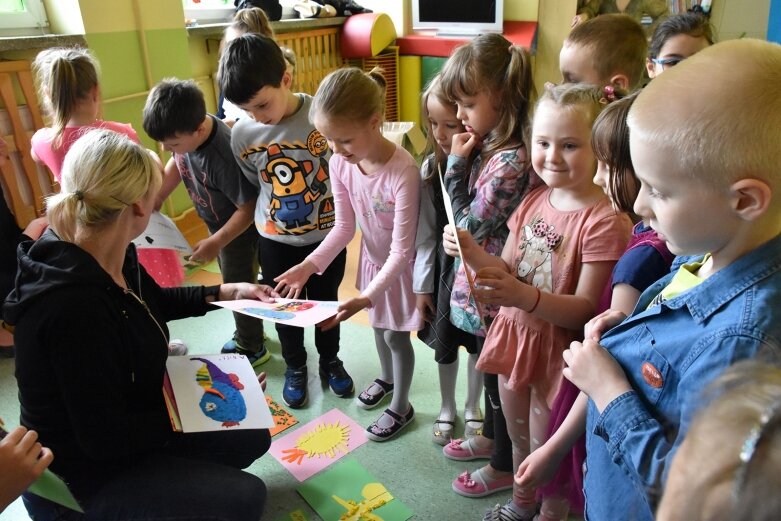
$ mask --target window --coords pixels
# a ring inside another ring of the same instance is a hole
[[[185,18],[196,20],[199,24],[210,23],[224,23],[230,21],[235,10],[232,0],[182,0],[184,10]]]
[[[0,0],[0,29],[22,29],[41,28],[48,27],[48,22],[42,0]]]

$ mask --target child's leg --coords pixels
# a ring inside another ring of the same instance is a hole
[[[272,287],[277,286],[273,279],[280,275],[303,260],[318,245],[300,246],[293,246],[268,239],[260,235],[258,253],[263,276],[263,283]],[[280,341],[282,355],[288,368],[297,370],[306,368],[307,354],[304,345],[304,328],[290,326],[276,322],[275,327]]]
[[[543,396],[539,395],[532,387],[530,402],[531,408],[530,421],[531,443],[531,451],[538,449],[547,439],[551,412]],[[543,497],[541,508],[539,521],[566,521],[568,516],[569,508],[569,501],[565,498],[558,495]],[[514,499],[516,494],[514,489]],[[513,489],[518,488],[517,485]]]
[[[493,440],[493,450],[489,466],[499,472],[513,472],[512,442],[509,435],[499,392],[498,381],[498,375],[485,373],[483,379],[485,390],[485,402],[486,416],[484,424],[483,436]]]
[[[381,353],[381,365],[387,365],[387,360],[383,361],[386,352],[385,347],[390,353],[394,393],[390,406],[382,413],[380,417],[367,428],[367,436],[374,441],[385,441],[393,437],[414,418],[414,411],[409,402],[409,391],[414,371],[414,355],[409,332],[399,332],[375,328],[375,336],[379,353]]]
[[[542,414],[540,410],[531,411],[531,391],[528,387],[517,392],[507,389],[505,385],[509,379],[504,375],[499,375],[498,380],[499,393],[509,436],[512,442],[513,464],[513,473],[521,463],[530,453],[533,438],[539,445],[539,432],[533,431],[530,422],[530,417]],[[516,485],[513,488],[513,501],[520,509],[533,514],[536,510],[535,489],[522,489]],[[547,428],[547,414],[542,432]]]
[[[438,363],[439,382],[441,398],[441,408],[434,425],[434,439],[444,444],[448,442],[453,433],[453,424],[447,422],[455,422],[456,412],[456,406],[455,395],[458,370],[458,359],[450,363]]]
[[[385,341],[384,333],[386,330],[379,328],[373,328],[376,347],[380,364],[380,379],[384,382],[394,384],[392,354],[391,349]]]
[[[480,400],[483,388],[483,377],[481,372],[477,370],[475,366],[478,358],[478,354],[469,354],[467,362],[467,393],[464,416],[465,424],[465,437],[471,437],[482,432],[484,426],[483,415],[480,409]],[[476,421],[468,421],[471,419]]]
[[[259,236],[253,227],[226,245],[220,252],[218,258],[224,283],[243,282],[256,283],[259,269],[257,254]],[[243,314],[234,312],[233,314],[236,327],[233,337],[239,348],[252,353],[256,353],[264,350],[263,339],[263,321]]]

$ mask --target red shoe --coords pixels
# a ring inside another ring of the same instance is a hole
[[[477,498],[487,496],[500,491],[509,490],[513,489],[513,476],[511,472],[505,476],[494,479],[490,477],[483,467],[472,472],[465,471],[454,480],[452,484],[452,489],[458,494],[467,497]]]
[[[491,447],[483,449],[478,447],[474,442],[474,437],[467,440],[456,439],[443,447],[443,453],[448,459],[459,461],[469,461],[479,459],[490,459],[492,454],[493,448]]]

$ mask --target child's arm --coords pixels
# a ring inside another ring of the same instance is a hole
[[[454,232],[450,225],[446,225],[442,232],[443,248],[448,255],[455,257],[459,257],[459,253],[463,256],[462,260],[474,270],[478,270],[482,268],[497,268],[509,273],[509,268],[506,262],[499,257],[490,254],[477,243],[468,231],[460,228],[456,231],[460,248],[460,253],[456,242]]]
[[[480,179],[475,183],[474,194],[469,194],[468,186],[470,173],[466,171],[467,159],[453,155],[449,156],[444,182],[451,199],[456,226],[468,230],[478,244],[490,237],[495,236],[500,228],[504,227],[508,219],[528,190],[531,176],[526,173],[526,163],[522,160],[523,154],[522,149],[511,149],[498,152],[489,158],[480,171]],[[454,144],[458,136],[454,137]]]
[[[554,325],[570,329],[580,330],[594,314],[602,291],[615,263],[610,261],[584,263],[575,293],[571,295],[549,293],[522,282],[509,273],[496,270],[478,270],[476,283],[479,287],[475,289],[474,295],[480,301],[487,304],[516,307],[528,311],[532,310],[536,316]]]
[[[256,199],[252,199],[242,204],[238,205],[234,213],[218,231],[209,237],[197,243],[193,249],[191,256],[192,261],[204,263],[209,262],[215,258],[223,248],[233,241],[237,237],[246,231],[249,226],[253,223]]]
[[[38,434],[34,431],[29,431],[23,427],[17,427],[9,433],[5,433],[0,426],[0,512],[18,498],[43,472],[51,463],[54,457],[51,450],[42,446],[38,441]]]
[[[536,488],[546,485],[554,476],[562,460],[569,452],[580,437],[585,431],[588,396],[581,392],[561,425],[545,443],[527,457],[520,465],[516,474],[515,480],[518,485],[525,488]]]
[[[434,188],[439,189],[439,182],[433,182],[422,188],[420,210],[415,243],[416,256],[413,271],[413,290],[416,295],[416,308],[423,318],[429,322],[433,319],[435,308],[433,300],[433,296],[435,285],[435,270],[437,249],[436,210],[431,194]],[[428,170],[427,165],[434,161],[425,160],[424,169]]]
[[[163,181],[155,202],[155,210],[159,210],[165,201],[175,189],[181,181],[180,174],[173,155],[166,164],[163,170]]]
[[[326,237],[310,255],[303,261],[280,275],[273,280],[278,283],[275,289],[283,298],[297,298],[310,276],[316,273],[322,273],[339,253],[347,246],[354,236],[356,228],[355,214],[349,192],[341,178],[332,156],[329,167],[331,184],[331,190],[334,197],[335,217],[335,224]]]

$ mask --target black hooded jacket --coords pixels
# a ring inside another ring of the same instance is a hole
[[[55,455],[52,470],[66,479],[78,497],[86,499],[113,475],[132,461],[151,453],[165,445],[173,434],[161,392],[167,354],[168,330],[165,321],[204,314],[209,309],[203,287],[160,288],[138,263],[132,244],[127,250],[123,272],[132,292],[127,292],[116,284],[91,255],[72,243],[61,241],[50,229],[36,242],[23,242],[19,250],[19,269],[14,288],[3,306],[3,317],[15,328],[16,370],[21,408],[21,424],[38,432],[42,444],[51,448]]]

